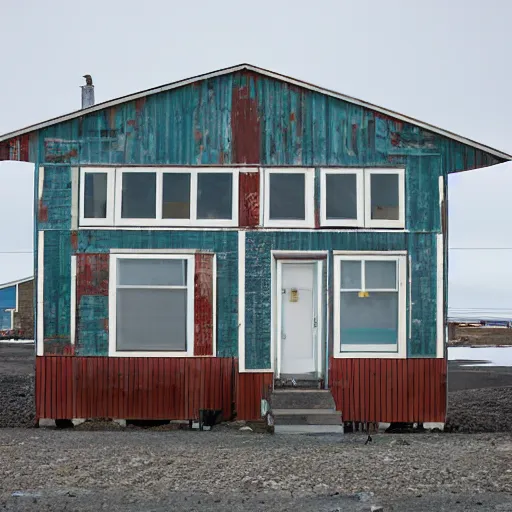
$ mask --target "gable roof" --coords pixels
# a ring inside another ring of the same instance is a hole
[[[248,64],[241,64],[167,84],[96,104],[88,108],[83,109],[14,131],[0,136],[1,142],[60,123],[80,117],[87,114],[152,95],[178,88],[203,80],[225,75],[245,70],[257,73],[261,75],[345,101],[386,115],[392,118],[411,124],[482,151],[505,160],[512,160],[512,155],[490,147],[454,133],[385,108],[377,106],[368,102],[271,71]]]

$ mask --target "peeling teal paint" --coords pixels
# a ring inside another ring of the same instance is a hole
[[[42,197],[36,197],[37,212],[36,229],[45,231],[44,316],[44,339],[70,341],[70,264],[72,252],[107,252],[112,248],[187,248],[211,250],[217,253],[218,271],[217,325],[217,356],[237,355],[238,331],[238,257],[236,232],[211,231],[85,230],[79,232],[77,249],[71,248],[71,166],[86,165],[228,165],[242,163],[240,141],[250,145],[261,166],[406,167],[406,228],[411,233],[353,232],[247,232],[246,333],[246,363],[248,368],[268,368],[270,364],[270,249],[301,249],[408,250],[412,258],[412,334],[408,342],[409,357],[435,356],[436,272],[435,234],[441,231],[438,178],[451,172],[501,163],[498,159],[481,151],[362,107],[249,72],[239,72],[214,78],[112,107],[40,130],[30,141],[30,153],[44,169]],[[84,296],[78,307],[80,318],[77,329],[84,342],[78,349],[88,355],[106,355],[108,305],[105,297]],[[250,113],[257,119],[255,134],[246,128]],[[316,171],[316,206],[318,212],[319,182]],[[234,105],[246,110],[234,113]],[[240,144],[235,152],[235,139]]]

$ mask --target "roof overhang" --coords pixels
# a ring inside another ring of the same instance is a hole
[[[0,143],[53,125],[71,120],[104,109],[116,106],[120,104],[136,100],[144,97],[182,87],[198,81],[209,79],[245,70],[256,73],[299,87],[322,94],[381,113],[394,119],[408,123],[482,151],[504,160],[512,160],[512,155],[498,150],[430,124],[356,98],[349,96],[271,71],[248,64],[242,64],[196,76],[114,99],[39,123],[0,136]]]
[[[32,277],[28,277],[9,282],[0,284],[0,289],[8,288],[17,285],[25,283],[30,281],[34,279],[33,275]]]

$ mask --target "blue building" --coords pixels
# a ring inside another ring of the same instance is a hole
[[[47,418],[100,417],[197,419],[200,409],[222,409],[225,418],[259,419],[261,400],[268,398],[274,385],[293,381],[329,389],[345,421],[443,422],[446,414],[447,178],[450,173],[494,165],[512,159],[510,155],[420,121],[277,73],[243,64],[95,105],[0,137],[0,159],[34,161],[36,170],[37,388],[38,416]]]
[[[33,310],[34,298],[33,277],[29,277],[22,279],[2,284],[0,284],[0,339],[33,339],[34,315]]]

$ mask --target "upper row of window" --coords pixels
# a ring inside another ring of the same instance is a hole
[[[238,168],[82,168],[80,179],[80,226],[204,226],[233,227],[238,225]],[[405,195],[404,170],[379,168],[353,169],[326,168],[320,170],[320,226],[333,227],[405,228]],[[315,227],[314,168],[266,168],[261,171],[260,224],[267,227]]]

